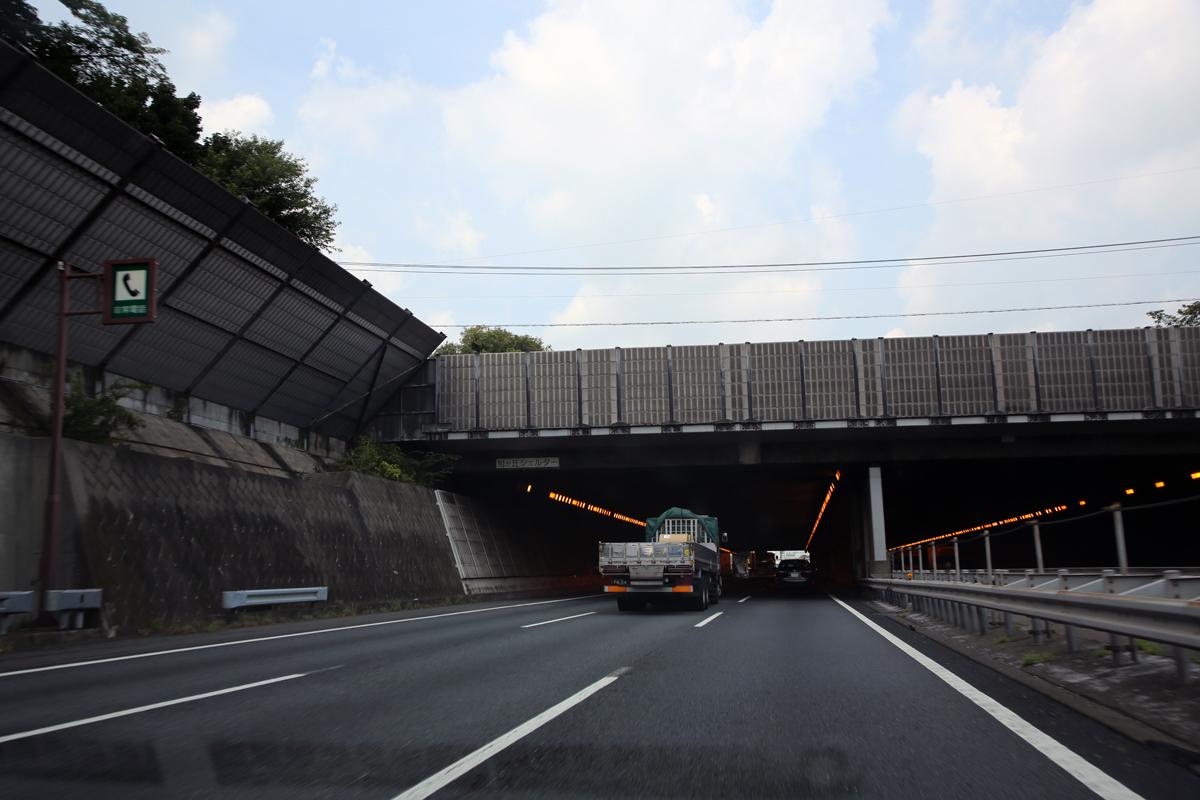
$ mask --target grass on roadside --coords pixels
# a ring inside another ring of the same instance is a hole
[[[1162,644],[1142,639],[1137,639],[1136,643],[1139,650],[1150,655],[1165,655],[1167,647]]]
[[[1051,653],[1027,652],[1022,655],[1021,660],[1021,667],[1027,667],[1045,663],[1049,663],[1056,660],[1056,656]]]

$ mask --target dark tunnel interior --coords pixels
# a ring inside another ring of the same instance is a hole
[[[554,553],[553,562],[583,573],[594,568],[596,542],[640,540],[643,530],[629,522],[550,499],[551,491],[639,521],[675,505],[718,518],[732,551],[809,549],[818,571],[836,583],[852,583],[861,564],[863,528],[870,523],[866,464],[793,464],[663,468],[514,470],[455,475],[450,488],[481,500],[523,539]],[[1187,500],[1200,497],[1200,458],[1050,459],[886,463],[881,465],[888,548],[1056,507],[1040,519],[1046,569],[1117,565],[1110,504],[1121,502],[1130,565],[1136,567],[1194,566],[1200,562],[1199,504]],[[1025,524],[996,525],[991,538],[994,569],[1022,569],[1035,567],[1031,528]],[[980,531],[961,535],[960,560],[962,569],[984,569],[986,560]],[[953,566],[953,549],[948,538],[937,549],[938,568]],[[832,482],[836,486],[815,533],[813,525]]]

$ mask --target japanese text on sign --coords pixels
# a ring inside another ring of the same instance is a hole
[[[496,469],[555,469],[559,468],[559,457],[536,457],[534,458],[500,458],[496,459]]]

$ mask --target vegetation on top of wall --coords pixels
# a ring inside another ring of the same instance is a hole
[[[138,391],[145,390],[144,384],[118,383],[90,397],[85,390],[82,374],[77,372],[72,378],[69,390],[64,397],[63,437],[94,443],[109,443],[122,439],[124,434],[131,433],[145,424],[135,413],[120,405],[119,401]]]
[[[364,436],[359,438],[338,463],[335,469],[372,475],[395,481],[413,483],[428,487],[433,487],[449,476],[458,457],[452,455],[422,452],[407,452],[393,444],[381,443]]]

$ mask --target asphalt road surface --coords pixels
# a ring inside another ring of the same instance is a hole
[[[0,658],[0,798],[370,798],[471,797],[622,798],[775,797],[1170,798],[1200,797],[1200,778],[1156,753],[887,620],[855,600],[815,596],[729,598],[705,612],[670,610],[621,614],[610,597],[471,606],[129,643],[119,642]]]

